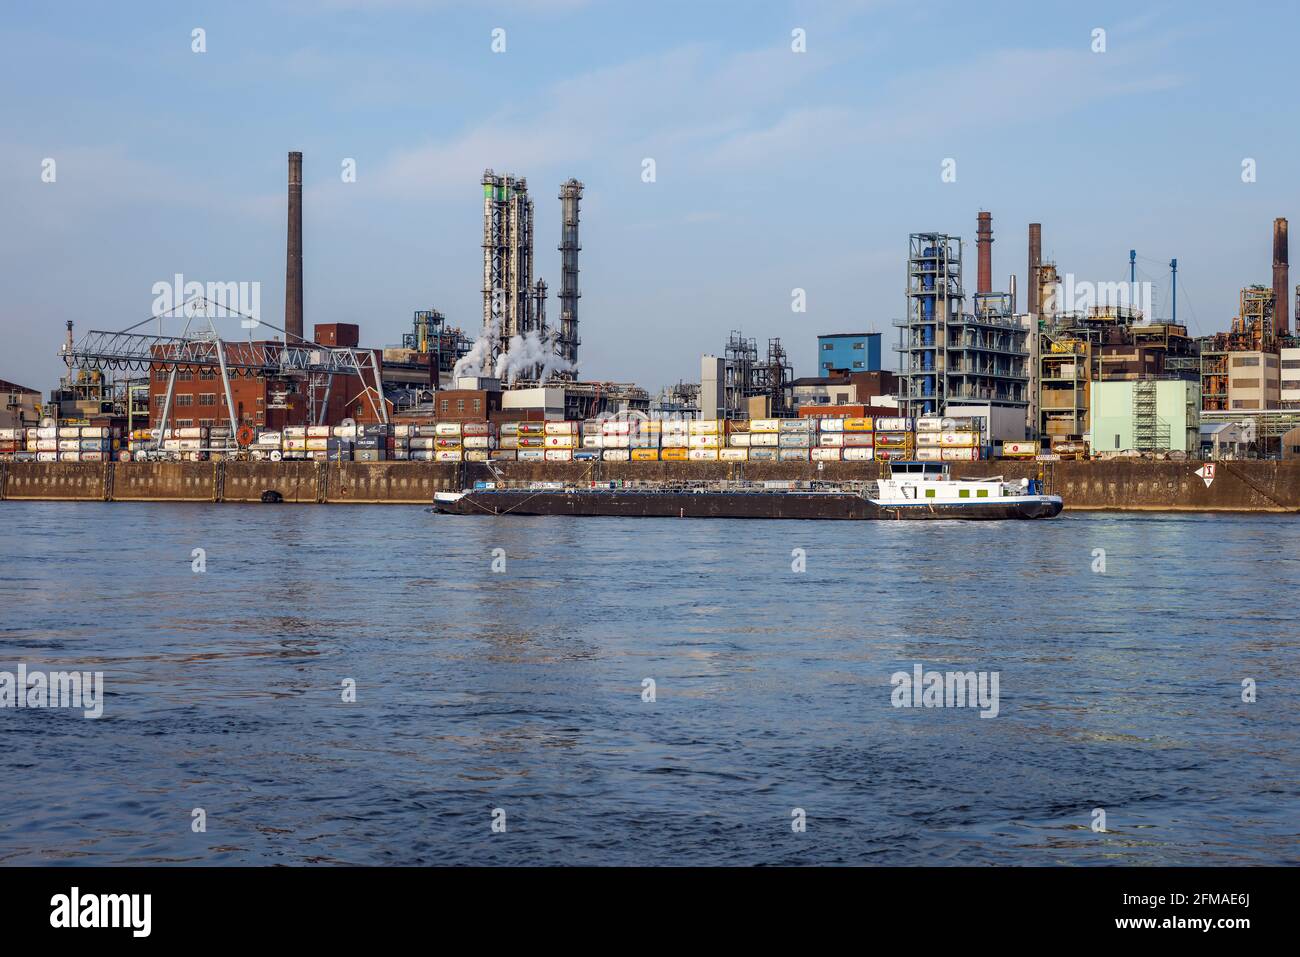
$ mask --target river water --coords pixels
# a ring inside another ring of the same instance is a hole
[[[808,522],[435,516],[418,507],[0,503],[0,671],[103,671],[103,716],[93,720],[74,708],[0,708],[5,793],[0,805],[0,863],[383,864],[1274,864],[1300,861],[1300,654],[1295,611],[1300,582],[1300,519],[1290,517],[1069,514],[1048,522]],[[997,715],[988,707],[895,707],[893,674],[922,671],[997,673]]]

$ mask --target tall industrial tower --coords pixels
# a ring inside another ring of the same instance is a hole
[[[900,342],[896,348],[900,355],[898,400],[901,413],[907,417],[942,413],[947,396],[947,351],[949,322],[960,322],[963,300],[961,238],[938,233],[919,233],[910,235],[907,284],[907,317],[894,323],[900,330]]]
[[[522,335],[534,328],[533,237],[533,203],[528,194],[526,179],[496,174],[489,169],[483,173],[484,211],[483,252],[484,258],[483,302],[484,328],[490,328],[494,318],[499,322],[499,342],[504,342],[514,335]]]
[[[303,342],[303,267],[302,244],[302,153],[297,151],[288,153],[288,184],[285,306],[284,327],[287,344],[297,344]]]
[[[578,329],[579,270],[578,255],[581,248],[579,240],[579,208],[584,186],[580,181],[571,178],[562,184],[559,195],[561,201],[562,231],[559,249],[561,253],[561,284],[559,292],[560,322],[557,349],[561,357],[571,363],[576,364],[579,344]]]

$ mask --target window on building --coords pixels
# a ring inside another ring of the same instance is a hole
[[[833,343],[826,342],[822,344],[823,351],[832,351],[834,347]]]
[[[864,368],[864,361],[853,361],[853,367],[858,369]]]
[[[202,393],[199,397],[199,405],[204,406],[216,406],[216,393]]]
[[[202,427],[211,427],[215,425],[215,419],[200,419],[198,424]]]
[[[864,349],[865,344],[862,342],[854,342],[851,347],[856,350],[860,350]]]
[[[164,404],[165,398],[165,394],[156,394],[153,399],[153,403],[156,407],[161,408]]]
[[[970,498],[970,490],[963,488],[964,489],[959,489],[958,494],[960,498]]]
[[[1237,389],[1256,389],[1260,388],[1260,379],[1256,378],[1248,379],[1233,379],[1231,383],[1232,388]]]
[[[177,381],[193,381],[193,371],[189,369],[182,369],[177,372]]]
[[[1281,361],[1281,369],[1300,369],[1300,359],[1287,359]]]
[[[179,429],[184,428],[189,428],[193,427],[193,419],[177,419],[175,422],[175,427]]]
[[[988,489],[977,489],[976,492],[977,497],[984,498],[988,498]]]
[[[1285,390],[1293,390],[1300,389],[1300,379],[1290,380],[1285,379],[1281,381],[1281,388]]]
[[[187,407],[193,405],[193,394],[177,394],[175,397],[175,404],[179,407]]]
[[[447,414],[449,410],[449,403],[447,399],[443,399],[441,402],[440,410],[442,414]]]
[[[1114,439],[1114,448],[1117,450],[1121,448],[1121,437],[1119,434],[1115,434]]]
[[[1233,357],[1232,364],[1234,368],[1245,367],[1256,367],[1260,365],[1258,356],[1247,356],[1243,357]]]
[[[215,378],[216,370],[210,368],[204,368],[200,370],[200,379],[205,380],[211,380]]]
[[[481,400],[476,397],[473,401],[472,407],[474,412],[477,413],[481,410]]]
[[[463,414],[465,410],[465,399],[457,399],[457,413]]]
[[[155,374],[156,381],[166,381],[168,377],[168,371],[165,369],[158,369]]]

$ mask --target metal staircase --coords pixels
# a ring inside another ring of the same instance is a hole
[[[1156,381],[1147,379],[1135,382],[1133,393],[1134,417],[1134,446],[1139,451],[1167,451],[1170,447],[1170,425],[1157,417],[1157,390]]]

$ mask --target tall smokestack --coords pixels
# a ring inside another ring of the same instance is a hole
[[[1273,237],[1273,276],[1272,285],[1274,296],[1274,330],[1276,335],[1284,336],[1289,334],[1289,272],[1288,221],[1284,218],[1276,218],[1274,222]]]
[[[993,240],[991,221],[991,213],[982,211],[978,213],[976,238],[978,259],[977,293],[992,293],[992,279],[991,247]]]
[[[572,178],[563,183],[560,190],[562,229],[561,243],[558,248],[561,252],[561,284],[559,292],[560,322],[558,341],[559,351],[564,359],[576,364],[580,340],[578,336],[578,318],[579,278],[578,254],[581,248],[579,238],[580,202],[584,187],[582,183]]]
[[[287,342],[300,341],[303,337],[302,219],[302,152],[289,152],[288,157],[288,202],[284,328]]]
[[[1034,315],[1038,315],[1040,308],[1040,288],[1039,269],[1041,265],[1041,224],[1031,222],[1029,226],[1028,267],[1028,288],[1027,292],[1028,312]]]

